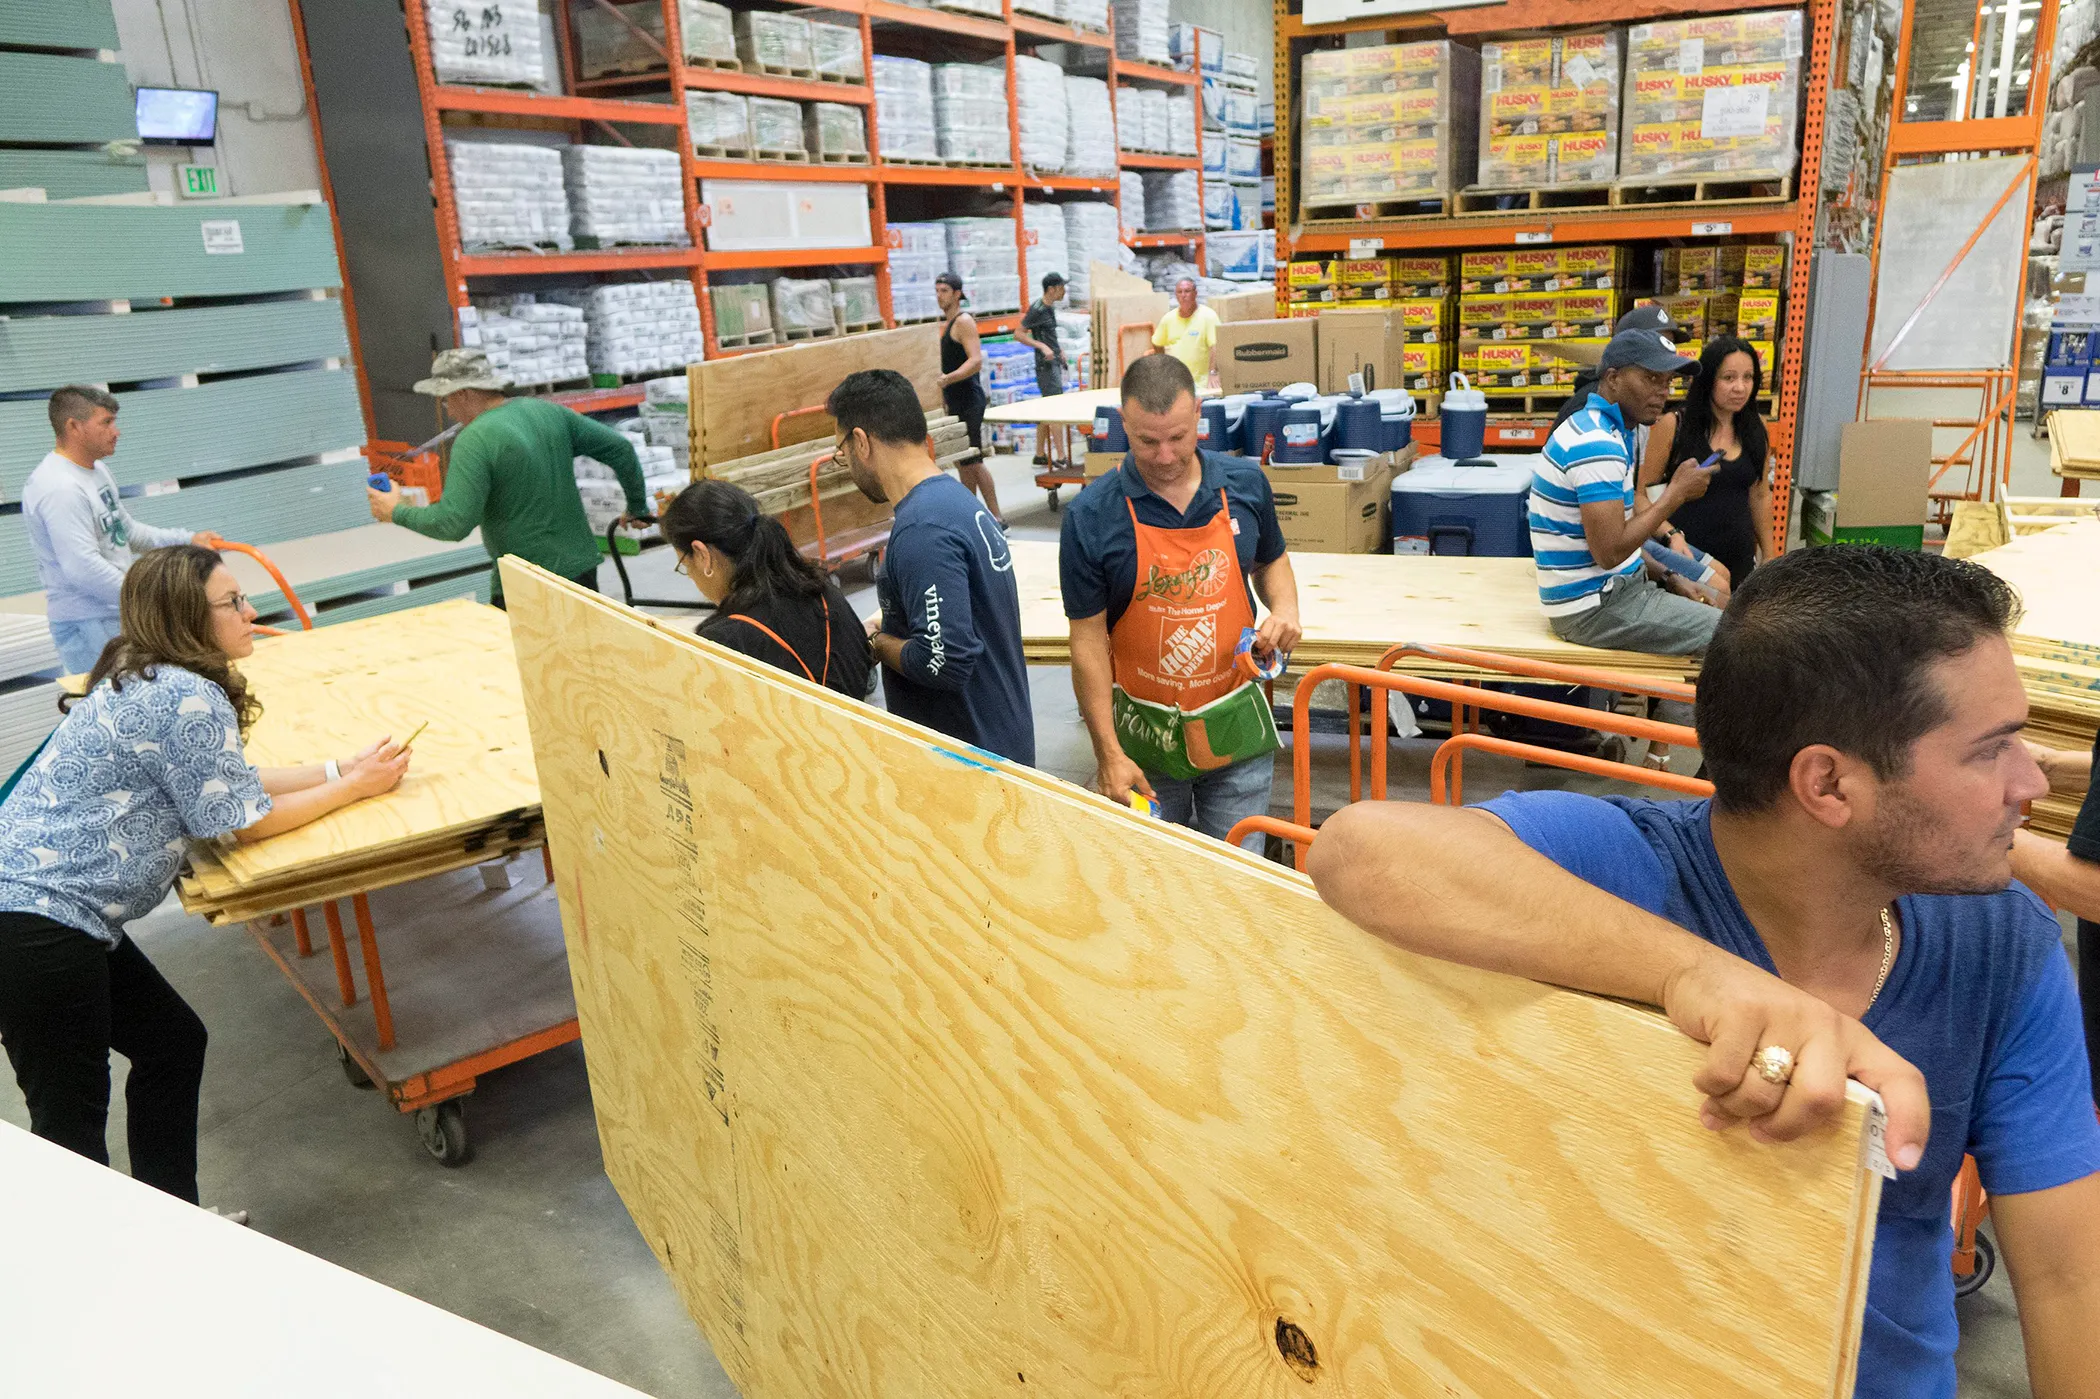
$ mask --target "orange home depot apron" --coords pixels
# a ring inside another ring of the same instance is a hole
[[[1235,666],[1235,649],[1242,631],[1255,621],[1238,561],[1228,501],[1221,487],[1219,511],[1206,526],[1169,529],[1144,526],[1128,500],[1137,550],[1136,582],[1132,601],[1112,631],[1114,723],[1119,740],[1128,756],[1149,773],[1187,781],[1278,749],[1280,742],[1264,690]]]

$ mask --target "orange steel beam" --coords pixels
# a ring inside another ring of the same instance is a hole
[[[303,909],[291,910],[291,921],[294,931],[295,944],[298,954],[302,958],[312,957],[313,953],[309,926]]]
[[[381,1051],[393,1049],[395,1042],[393,1020],[380,960],[375,931],[366,894],[360,891],[351,898],[358,928],[378,1036],[378,1046]]]
[[[1290,842],[1293,869],[1298,868],[1298,853],[1301,846],[1309,846],[1317,834],[1313,829],[1266,815],[1254,815],[1242,819],[1231,828],[1225,838],[1226,843],[1236,848],[1249,836],[1256,833],[1274,835]]]
[[[1474,649],[1427,643],[1403,643],[1390,648],[1376,663],[1376,670],[1393,670],[1400,659],[1411,657],[1446,661],[1533,679],[1612,690],[1691,703],[1696,697],[1692,684],[1636,677],[1603,669],[1520,658]]]
[[[1777,376],[1773,400],[1771,491],[1773,498],[1784,503],[1791,499],[1803,372],[1810,278],[1804,260],[1815,246],[1826,106],[1835,39],[1836,0],[1817,0],[1806,10],[1809,29],[1804,85],[1806,89],[1797,188],[1803,195],[1798,201],[1792,243],[1793,271],[1788,278],[1784,333],[1777,348],[1779,364],[1767,368]],[[1786,509],[1775,509],[1769,546],[1772,555],[1785,552]]]
[[[1697,797],[1712,796],[1712,783],[1671,772],[1583,755],[1472,732],[1453,735],[1438,746],[1432,758],[1429,781],[1431,804],[1462,805],[1462,771],[1456,756],[1465,751],[1485,752]]]
[[[329,935],[332,959],[343,1006],[347,1007],[357,1004],[357,994],[348,956],[345,930],[335,901],[331,900],[321,904]]]

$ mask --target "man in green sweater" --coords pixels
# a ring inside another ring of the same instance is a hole
[[[492,365],[480,350],[452,349],[437,354],[431,377],[414,385],[415,391],[438,398],[461,429],[453,441],[440,502],[426,506],[403,505],[399,492],[367,490],[372,517],[436,539],[459,541],[478,526],[491,559],[512,554],[594,590],[600,550],[588,522],[574,478],[573,457],[589,455],[612,469],[626,493],[627,519],[643,519],[650,513],[638,457],[625,436],[570,409],[538,399],[506,397]],[[499,579],[493,601],[502,606]]]

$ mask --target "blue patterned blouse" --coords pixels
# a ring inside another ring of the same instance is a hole
[[[161,665],[150,679],[129,678],[118,691],[106,680],[72,708],[45,750],[0,808],[0,911],[31,912],[78,929],[115,948],[127,922],[151,912],[169,892],[191,840],[216,840],[254,823],[272,808],[257,771],[245,760],[235,711],[219,686],[191,671]]]

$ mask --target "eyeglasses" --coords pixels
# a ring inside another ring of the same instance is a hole
[[[674,558],[674,571],[678,576],[690,578],[689,566],[690,556],[683,553],[677,553]]]
[[[225,599],[213,602],[209,605],[215,608],[227,608],[237,615],[249,606],[249,599],[244,593],[236,592]]]

